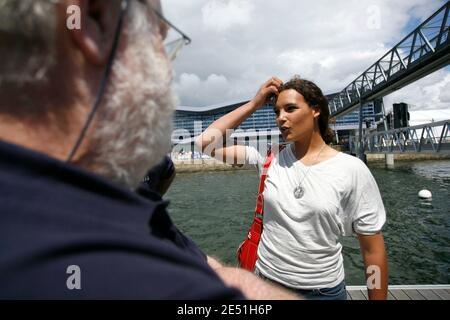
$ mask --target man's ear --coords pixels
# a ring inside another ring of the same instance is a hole
[[[76,28],[69,30],[72,39],[75,45],[81,52],[86,59],[94,65],[101,66],[105,64],[111,51],[117,26],[120,6],[120,1],[90,0],[67,0],[63,2],[66,4],[65,9],[72,5],[79,7],[80,23],[80,28]],[[68,11],[66,17],[69,18],[70,14]]]

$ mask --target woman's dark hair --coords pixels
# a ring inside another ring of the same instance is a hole
[[[333,131],[329,128],[328,124],[330,113],[329,114],[328,100],[323,94],[320,88],[315,84],[309,80],[303,79],[299,76],[294,76],[292,79],[285,83],[280,87],[279,92],[291,89],[295,90],[303,96],[307,104],[311,107],[318,107],[320,110],[320,115],[318,120],[320,132],[323,139],[327,145],[333,141],[334,137]]]

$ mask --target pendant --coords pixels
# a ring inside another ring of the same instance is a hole
[[[304,188],[300,185],[298,185],[294,190],[294,197],[297,199],[299,199],[303,197],[304,193]]]

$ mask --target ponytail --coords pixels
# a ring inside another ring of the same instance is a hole
[[[322,138],[326,144],[329,144],[333,142],[335,137],[334,131],[331,128],[327,127],[325,131],[325,133],[321,133]]]

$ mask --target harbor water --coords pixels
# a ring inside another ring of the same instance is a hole
[[[390,285],[437,284],[450,284],[450,160],[434,161],[396,162],[394,168],[387,168],[382,162],[368,165],[378,184],[387,213],[387,222],[383,230],[387,250],[390,276],[389,281]],[[239,244],[244,238],[252,220],[258,181],[256,170],[237,170],[235,171],[219,171],[178,174],[165,198],[170,200],[169,211],[176,225],[199,245],[205,253],[218,258],[223,262],[230,265],[236,265],[235,251]],[[359,243],[356,237],[346,237],[342,239],[347,285],[361,285],[365,284],[362,258],[360,252]],[[420,200],[417,193],[423,189],[429,189],[433,195],[432,200]]]

